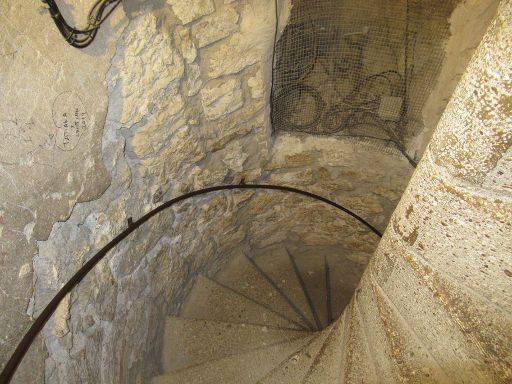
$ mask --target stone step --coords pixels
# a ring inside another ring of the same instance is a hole
[[[344,317],[342,317],[333,324],[331,331],[319,352],[315,358],[311,366],[304,379],[301,383],[306,384],[319,384],[338,383],[340,379],[343,348],[344,326]]]
[[[270,372],[268,375],[258,382],[258,384],[294,384],[301,383],[306,376],[314,360],[320,351],[332,330],[332,326],[324,330],[317,333],[315,338],[310,341],[303,349],[298,352],[293,354]]]
[[[372,292],[366,284],[368,278],[364,277],[365,283],[363,283],[363,288],[358,289],[353,298],[355,309],[359,312],[361,320],[361,326],[366,337],[367,345],[371,358],[371,364],[374,368],[380,383],[395,383],[403,381],[400,376],[398,368],[392,357],[393,352],[390,348],[384,327],[375,327],[370,325],[378,324],[382,321],[379,314],[379,309]]]
[[[410,378],[411,382],[426,383],[453,383],[458,381],[460,377],[450,377],[442,368],[431,351],[422,344],[415,331],[413,326],[409,325],[396,309],[394,305],[377,283],[373,277],[373,273],[369,272],[364,276],[369,280],[365,286],[372,289],[375,308],[374,310],[378,310],[382,321],[382,327],[375,327],[387,331],[388,347],[393,353],[389,353],[389,360],[395,362],[401,375]],[[361,302],[361,307],[367,307],[369,303]],[[418,370],[417,367],[423,367]]]
[[[180,317],[191,319],[196,319],[218,321],[231,323],[260,325],[277,328],[292,329],[298,329],[302,330],[301,326],[295,324],[278,313],[257,303],[249,298],[242,296],[231,289],[220,284],[206,277],[200,275],[196,279],[195,283],[180,312]]]
[[[197,320],[171,317],[166,321],[163,355],[163,362],[164,372],[169,373],[212,360],[226,357],[232,355],[247,352],[251,350],[275,344],[281,342],[307,336],[308,331],[286,330],[264,326],[228,323],[215,321]]]
[[[296,265],[306,288],[306,292],[309,296],[317,318],[318,328],[323,329],[329,325],[328,310],[327,306],[328,296],[327,285],[325,273],[325,258],[299,248],[288,249],[293,261]]]
[[[325,255],[327,264],[329,270],[330,282],[331,312],[333,320],[339,318],[345,308],[349,303],[358,285],[367,262],[366,259],[369,256],[364,254],[356,255],[354,253],[348,254],[338,250],[335,254],[332,250]]]
[[[252,384],[256,383],[276,366],[278,365],[291,354],[297,352],[313,338],[313,334],[295,340],[283,342],[270,346],[253,350],[246,353],[238,354],[220,359],[211,361],[170,374],[159,376],[152,380],[152,384]]]
[[[374,384],[379,383],[372,361],[373,357],[370,352],[368,345],[368,341],[363,326],[363,320],[356,304],[352,300],[350,304],[346,309],[344,313],[344,320],[346,323],[345,332],[347,332],[344,343],[343,354],[340,358],[343,362],[341,373],[341,383],[357,383]]]
[[[275,248],[266,249],[261,253],[254,256],[253,260],[264,273],[269,277],[282,293],[288,297],[295,307],[295,311],[301,314],[303,321],[307,323],[310,329],[316,329],[315,322],[312,310],[308,302],[298,277],[294,270],[289,256],[285,248],[281,247],[273,247]]]
[[[256,263],[249,259],[245,254],[241,252],[232,257],[228,264],[214,277],[216,281],[230,288],[244,296],[252,299],[263,306],[281,314],[295,324],[301,327],[309,328],[307,323],[294,309],[293,303],[282,293],[279,290],[270,278],[266,276]]]

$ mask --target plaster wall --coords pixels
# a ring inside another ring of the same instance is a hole
[[[126,24],[126,19],[118,12],[104,25],[105,33],[100,35],[95,45],[84,51],[71,50],[55,30],[53,22],[43,9],[41,1],[3,1],[0,5],[0,91],[2,101],[0,105],[0,340],[0,365],[1,367],[32,320],[27,314],[28,300],[33,291],[33,258],[37,251],[37,240],[47,239],[54,222],[68,218],[76,202],[92,200],[104,192],[110,182],[110,175],[104,165],[101,152],[103,128],[107,111],[108,93],[104,78],[116,45],[115,41]],[[35,382],[43,367],[35,360],[31,360],[30,369],[21,375],[21,382]],[[87,1],[74,1],[74,15],[78,23],[84,22],[89,5]],[[63,3],[67,16],[70,16],[71,3]],[[36,347],[33,355],[41,355],[40,348]]]

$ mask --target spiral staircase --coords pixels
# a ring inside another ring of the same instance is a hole
[[[369,360],[367,343],[352,343],[366,338],[361,314],[354,304],[342,313],[349,303],[364,267],[347,257],[324,250],[315,253],[286,245],[252,255],[242,252],[235,254],[213,278],[199,275],[178,316],[167,318],[162,360],[164,374],[153,379],[152,384],[242,383],[246,384],[297,383],[376,382],[374,372],[366,365]],[[356,363],[357,367],[342,365],[342,361]]]

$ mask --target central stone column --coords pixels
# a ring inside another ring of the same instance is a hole
[[[512,2],[507,0],[501,3],[498,14],[480,45],[442,118],[435,134],[397,208],[354,298],[366,314],[365,319],[369,337],[374,337],[369,344],[376,373],[391,377],[414,378],[420,382],[429,382],[434,378],[449,382],[511,382],[512,372],[512,224]]]

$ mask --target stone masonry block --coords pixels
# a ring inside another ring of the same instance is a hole
[[[201,101],[205,115],[208,120],[215,120],[240,108],[244,103],[240,79],[233,78],[226,81],[217,80],[211,81],[200,91]]]
[[[196,0],[192,1],[188,0],[167,0],[167,3],[170,4],[175,14],[180,20],[183,24],[187,24],[198,19],[203,16],[208,15],[214,12],[215,8],[214,4],[212,0]]]
[[[197,46],[200,48],[227,37],[238,29],[238,25],[239,15],[233,6],[225,6],[217,12],[205,17],[192,27],[192,34],[197,42]]]

